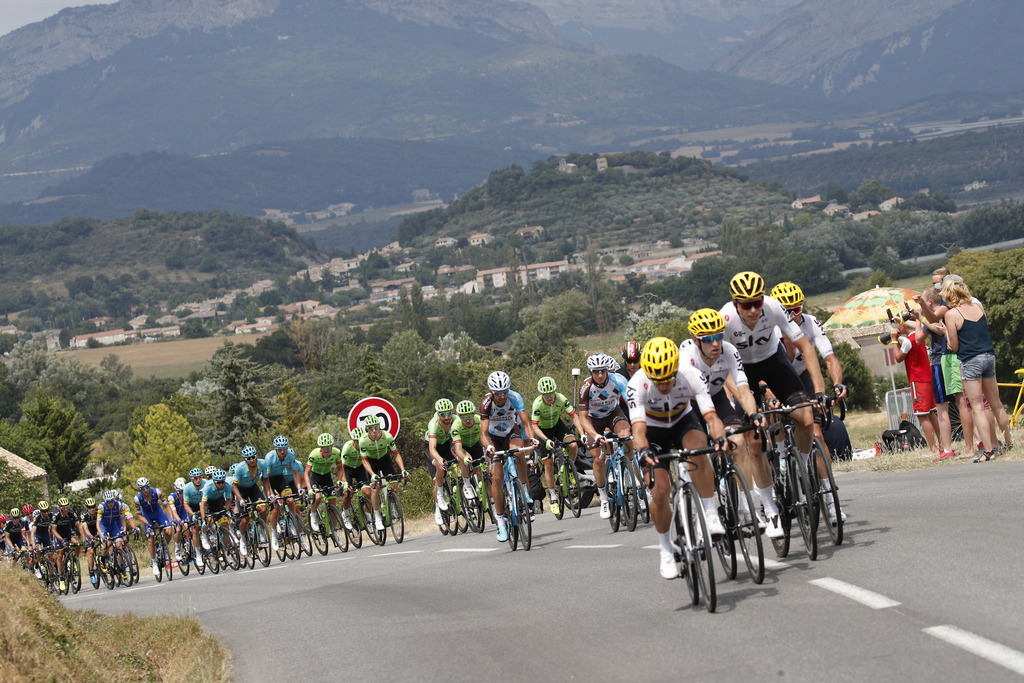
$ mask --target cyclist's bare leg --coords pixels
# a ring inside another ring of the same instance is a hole
[[[806,406],[793,411],[791,415],[796,423],[794,431],[796,444],[799,451],[805,454],[809,453],[812,445],[815,432],[814,428],[813,411],[810,406]]]
[[[606,485],[607,465],[605,458],[604,449],[603,445],[597,445],[599,446],[589,449],[593,459],[593,472],[596,485],[599,489],[603,489]]]
[[[667,470],[649,467],[650,475],[653,479],[652,492],[652,500],[650,505],[651,517],[657,533],[668,533],[671,521],[671,507],[670,503],[671,489],[669,474]]]
[[[503,515],[504,511],[503,478],[504,479],[503,467],[500,460],[495,459],[491,466],[491,496],[493,500],[495,514],[499,517]]]
[[[553,462],[553,458],[550,454],[543,460],[544,476],[544,487],[549,490],[555,488],[554,466]]]

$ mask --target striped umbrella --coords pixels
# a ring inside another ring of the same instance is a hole
[[[904,309],[904,301],[913,308],[915,304],[912,298],[919,293],[908,289],[888,287],[877,287],[854,296],[837,309],[824,325],[825,330],[865,328],[889,322],[886,313],[887,308],[896,316]]]

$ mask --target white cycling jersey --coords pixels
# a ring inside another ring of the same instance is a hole
[[[801,330],[816,348],[821,357],[824,358],[835,353],[829,340],[825,334],[821,323],[815,316],[808,314],[802,313],[802,321],[798,325]],[[797,349],[796,354],[792,362],[792,364],[797,374],[802,374],[807,366],[801,352]]]
[[[703,376],[708,386],[710,395],[714,395],[723,390],[727,378],[731,373],[737,386],[748,384],[742,361],[735,347],[730,343],[723,340],[721,353],[713,365],[708,365],[701,356],[700,350],[696,342],[692,338],[685,341],[680,347],[680,365],[688,364],[697,369]]]
[[[627,400],[630,423],[646,422],[648,426],[668,428],[678,423],[687,412],[691,410],[690,401],[696,400],[698,408],[703,415],[714,411],[714,406],[706,383],[702,374],[695,368],[687,364],[680,363],[674,384],[668,394],[662,394],[642,369],[638,370],[629,381],[627,389]]]
[[[741,319],[734,303],[730,301],[719,310],[726,323],[724,339],[735,346],[744,364],[758,363],[766,360],[776,353],[781,339],[779,330],[794,342],[806,336],[790,318],[784,307],[775,299],[766,295],[763,299],[763,305],[758,319],[751,330]]]

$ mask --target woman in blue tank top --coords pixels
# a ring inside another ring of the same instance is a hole
[[[950,351],[956,352],[961,364],[963,390],[971,405],[971,411],[975,419],[976,433],[981,435],[986,449],[974,458],[974,462],[988,461],[998,456],[1002,449],[1012,447],[1008,416],[999,397],[995,369],[995,358],[984,309],[980,302],[972,298],[969,288],[961,279],[948,277],[942,281],[941,296],[950,305],[943,319],[947,334],[947,344]],[[1004,435],[1004,443],[1001,447],[994,439],[994,432],[990,427],[984,403],[986,398]]]

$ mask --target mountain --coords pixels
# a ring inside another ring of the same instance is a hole
[[[115,5],[69,9],[43,22],[8,34],[0,42],[0,78],[5,84],[0,120],[0,168],[14,174],[86,165],[113,154],[158,150],[186,154],[218,153],[265,141],[344,137],[459,140],[496,148],[534,148],[545,154],[558,151],[627,148],[689,128],[835,115],[836,110],[815,94],[793,95],[788,89],[709,72],[688,73],[657,59],[608,55],[560,40],[546,16],[534,6],[503,0],[123,0]]]
[[[707,69],[750,33],[781,12],[797,4],[798,0],[530,0],[532,4],[544,10],[562,37],[587,44],[597,42],[614,53],[653,56],[689,70]]]
[[[957,91],[1000,93],[1024,90],[1024,73],[1018,57],[1024,45],[1024,9],[1016,0],[915,0],[897,3],[890,0],[860,0],[845,2],[830,0],[806,0],[770,21],[714,66],[718,72],[799,88],[833,97],[850,97],[885,110],[926,97]]]

